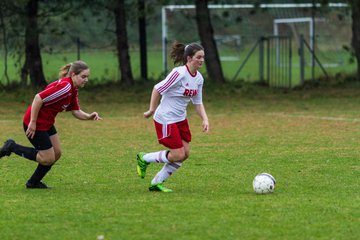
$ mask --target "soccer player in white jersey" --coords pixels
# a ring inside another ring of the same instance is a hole
[[[186,109],[190,101],[195,105],[196,111],[202,119],[202,127],[204,132],[209,132],[209,122],[202,99],[203,78],[201,74],[198,70],[203,64],[204,60],[204,51],[203,47],[196,43],[192,43],[185,46],[184,44],[177,42],[173,43],[170,57],[173,59],[175,65],[182,65],[176,67],[168,74],[166,78],[154,86],[151,97],[149,110],[143,113],[145,118],[153,117],[158,138],[158,142],[169,149],[148,153],[141,152],[137,154],[137,172],[141,179],[145,177],[147,166],[151,163],[164,163],[163,167],[155,176],[152,180],[149,189],[151,191],[172,192],[172,190],[163,186],[163,182],[175,172],[189,156],[191,138],[191,134],[187,119]]]

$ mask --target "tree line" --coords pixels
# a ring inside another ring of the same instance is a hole
[[[83,6],[87,6],[96,14],[97,11],[108,11],[110,17],[114,19],[115,27],[116,50],[121,83],[126,87],[133,85],[134,81],[130,59],[129,48],[129,43],[127,29],[127,23],[130,14],[133,19],[135,15],[138,22],[140,57],[141,78],[147,79],[147,50],[146,41],[147,37],[146,16],[148,12],[149,6],[154,1],[136,0],[95,0],[91,1],[79,0],[2,0],[0,3],[0,36],[2,39],[3,58],[5,66],[4,76],[8,79],[7,73],[8,55],[9,49],[19,49],[19,56],[24,56],[24,59],[19,59],[22,65],[21,70],[21,84],[28,84],[28,79],[31,86],[35,88],[42,87],[47,84],[43,71],[40,42],[39,39],[43,29],[39,27],[39,19],[42,19],[46,24],[46,19],[59,15],[61,15],[65,18],[81,14]],[[203,0],[196,0],[192,1],[184,1],[188,4],[194,4],[195,8],[197,28],[201,42],[206,52],[206,63],[208,78],[213,81],[220,83],[224,83],[225,81],[216,44],[208,6],[211,3],[217,3],[217,1]],[[352,37],[351,41],[354,55],[357,61],[357,79],[360,80],[360,1],[356,0],[345,1],[349,4],[352,14]],[[162,4],[172,3],[171,1],[164,0],[157,3]],[[270,0],[257,2],[256,7],[262,2],[270,3]],[[327,4],[329,0],[321,0],[321,4]],[[16,36],[23,36],[23,38],[16,38]],[[5,19],[9,20],[5,25]],[[219,1],[223,3],[227,1]],[[0,87],[3,87],[0,82]]]

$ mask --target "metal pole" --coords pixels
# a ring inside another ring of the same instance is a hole
[[[80,60],[80,40],[79,36],[76,40],[77,46],[77,59]]]
[[[316,9],[315,0],[313,0],[312,3],[312,34],[313,32],[312,36],[311,41],[312,39],[312,80],[316,79],[315,78],[315,11]]]
[[[290,35],[289,38],[289,87],[291,88],[293,84],[292,83],[292,40]]]
[[[259,49],[259,74],[260,82],[264,82],[264,39],[262,38],[260,38]]]
[[[167,32],[166,15],[166,7],[162,7],[162,40],[163,56],[163,65],[164,75],[168,74],[167,73]]]
[[[138,19],[139,25],[140,46],[140,59],[141,77],[142,79],[147,80],[147,53],[146,26],[146,17],[145,4],[145,0],[138,0],[138,11],[140,15]]]
[[[256,43],[247,55],[245,59],[235,74],[232,80],[233,81],[235,81],[238,75],[247,62],[250,57],[254,51],[261,40],[258,40]]]
[[[304,74],[305,69],[304,52],[304,37],[302,33],[300,36],[300,46],[299,50],[300,64],[300,85],[303,86],[304,84],[304,77],[305,79]]]
[[[268,38],[266,38],[267,42],[267,81],[269,86],[271,86],[270,75],[270,63],[271,65],[270,56],[270,39]]]

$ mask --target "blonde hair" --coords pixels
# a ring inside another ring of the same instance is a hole
[[[197,51],[204,50],[204,48],[199,44],[195,43],[191,43],[187,45],[184,44],[177,41],[174,41],[172,45],[172,51],[171,49],[170,56],[173,61],[174,61],[174,65],[181,64],[186,64],[188,56],[193,57]]]
[[[89,69],[88,65],[84,62],[79,60],[72,63],[69,63],[61,67],[59,73],[59,77],[62,78],[70,76],[71,73],[75,73],[76,75],[83,71],[84,70]]]

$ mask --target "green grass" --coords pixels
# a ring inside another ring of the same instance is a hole
[[[192,106],[188,109],[190,125],[193,135],[190,157],[183,165],[165,184],[175,191],[170,194],[154,193],[147,190],[149,183],[162,165],[151,164],[144,180],[136,175],[136,153],[140,151],[156,151],[164,148],[157,144],[152,121],[143,119],[142,112],[147,110],[151,87],[145,90],[134,89],[127,92],[116,87],[80,90],[81,107],[86,111],[98,111],[104,119],[100,122],[77,121],[68,113],[60,113],[56,124],[63,147],[63,156],[45,178],[45,182],[54,188],[50,190],[26,190],[24,184],[35,168],[34,163],[14,155],[0,160],[0,239],[95,239],[102,234],[108,239],[360,239],[360,199],[359,194],[360,172],[359,157],[360,119],[359,114],[360,86],[338,88],[324,87],[316,89],[286,92],[251,86],[240,87],[229,86],[219,87],[205,86],[205,101],[212,131],[208,134],[201,133],[201,123]],[[0,141],[10,137],[25,145],[29,144],[23,133],[21,125],[22,115],[33,97],[31,92],[0,93]],[[259,172],[269,172],[277,179],[277,185],[274,193],[269,195],[256,195],[252,189],[252,180]]]

